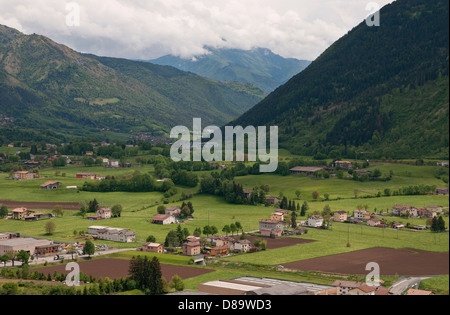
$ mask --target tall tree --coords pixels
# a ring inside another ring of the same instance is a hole
[[[225,225],[222,230],[222,233],[223,231],[226,235],[227,237],[228,235],[231,231],[231,229],[229,225]]]
[[[47,223],[45,225],[45,230],[47,235],[49,235],[53,234],[56,228],[56,226],[54,222],[52,221],[47,221]]]
[[[305,201],[302,206],[301,209],[301,214],[299,215],[304,216],[305,216],[307,211],[309,210],[309,206],[307,202]]]
[[[149,288],[148,288],[151,294],[159,295],[163,293],[163,286],[162,273],[160,263],[157,257],[155,255],[152,260],[150,264],[150,275]]]
[[[83,248],[83,255],[88,255],[89,257],[95,253],[95,245],[89,240],[87,240],[84,247]]]
[[[295,211],[292,211],[291,216],[291,223],[292,228],[295,228],[293,229],[297,228],[297,224],[296,219],[297,221],[297,216]]]

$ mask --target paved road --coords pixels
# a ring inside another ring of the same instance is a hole
[[[400,295],[405,291],[410,288],[415,288],[416,290],[419,286],[421,281],[430,278],[428,277],[411,277],[409,278],[403,278],[394,283],[390,289],[390,293],[396,295]]]

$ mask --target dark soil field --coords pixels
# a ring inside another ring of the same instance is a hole
[[[63,210],[70,210],[77,211],[81,208],[80,207],[79,203],[57,202],[18,202],[6,200],[0,200],[0,204],[5,205],[9,208],[11,209],[23,207],[32,210],[51,210],[55,208],[56,206],[60,206]]]
[[[273,249],[291,246],[304,244],[314,242],[314,240],[303,239],[299,238],[288,237],[276,238],[275,239],[267,237],[259,236],[246,236],[246,237],[253,245],[253,242],[257,239],[259,239],[267,242],[267,249]]]
[[[122,278],[126,278],[128,275],[130,260],[108,258],[89,261],[79,262],[80,271],[88,276],[92,275],[96,279],[109,277],[109,279]],[[161,264],[161,269],[163,277],[167,280],[170,281],[174,275],[177,275],[183,279],[186,279],[202,275],[208,273],[215,271],[201,268],[200,268]],[[53,275],[56,270],[59,274],[63,273],[67,274],[71,271],[65,271],[65,265],[60,265],[58,266],[54,266],[37,269],[40,272],[46,275],[48,274]]]
[[[346,274],[353,274],[366,275],[373,270],[366,271],[366,265],[371,262],[379,263],[380,271],[381,275],[418,276],[445,275],[449,274],[449,252],[442,253],[425,251],[412,249],[399,249],[383,248],[379,247],[347,253],[311,259],[284,264],[285,268],[308,271],[315,271]]]

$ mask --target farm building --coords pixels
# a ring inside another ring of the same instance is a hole
[[[51,190],[58,189],[61,183],[57,181],[48,181],[41,185],[40,184],[40,189],[44,189]]]
[[[341,169],[348,170],[352,168],[352,163],[349,161],[335,161],[334,163],[334,167],[338,169]]]
[[[107,227],[101,226],[89,226],[88,229],[88,233],[96,237],[101,239],[113,241],[120,242],[124,243],[135,242],[136,236],[135,232],[127,229]]]
[[[152,218],[152,223],[156,224],[167,225],[176,223],[176,220],[174,216],[167,214],[158,214]]]
[[[308,167],[302,166],[298,166],[290,169],[291,174],[302,175],[313,175],[317,172],[321,171],[321,170],[325,169],[325,166],[316,166]]]

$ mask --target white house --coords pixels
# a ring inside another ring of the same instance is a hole
[[[321,227],[323,225],[323,221],[324,221],[322,216],[318,215],[312,215],[312,216],[308,218],[307,222],[307,226],[312,227]]]
[[[251,242],[248,240],[237,240],[233,242],[231,242],[230,250],[232,250],[242,252],[247,252],[250,250],[251,246]]]
[[[127,243],[131,242],[135,242],[136,238],[136,234],[132,231],[127,229],[107,227],[101,226],[89,226],[88,229],[88,233],[96,237],[101,239],[119,242]]]
[[[369,220],[371,217],[371,213],[365,210],[355,210],[354,213],[354,218],[362,220]]]
[[[111,159],[108,163],[109,163],[109,167],[112,168],[117,168],[121,165],[119,165],[119,161]]]
[[[110,208],[106,207],[102,207],[97,210],[97,216],[101,218],[102,219],[110,219],[112,216],[112,210]]]
[[[152,223],[156,224],[167,225],[176,223],[176,221],[177,221],[175,217],[169,214],[158,214],[152,218]]]

